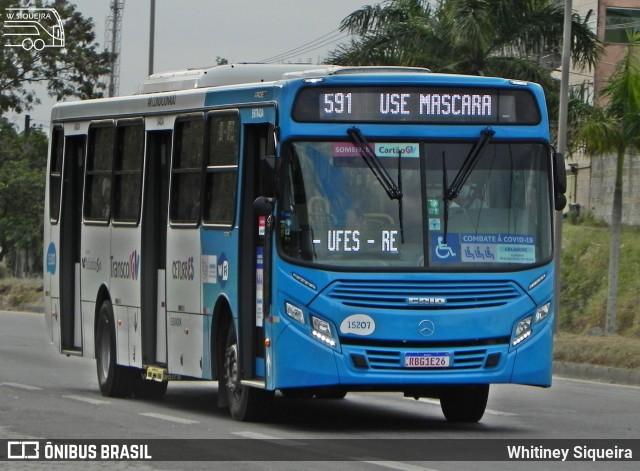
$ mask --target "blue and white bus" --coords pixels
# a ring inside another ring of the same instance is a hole
[[[398,391],[409,397],[438,397],[447,420],[473,422],[482,419],[491,383],[512,383],[548,387],[551,383],[554,312],[553,211],[564,206],[565,177],[562,157],[550,146],[549,123],[542,90],[537,84],[497,78],[432,74],[427,69],[235,64],[150,76],[141,95],[59,104],[53,108],[45,219],[45,286],[47,330],[59,353],[96,359],[99,388],[105,396],[162,397],[170,380],[191,379],[218,381],[218,401],[237,420],[253,420],[265,414],[275,393],[288,397],[343,398],[349,391]]]

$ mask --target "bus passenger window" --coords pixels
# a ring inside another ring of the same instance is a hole
[[[238,166],[239,138],[239,120],[237,112],[214,112],[209,115],[208,122],[209,141],[205,182],[205,192],[203,218],[205,224],[230,226],[233,222],[236,194],[236,189]]]
[[[198,224],[200,217],[201,183],[203,163],[204,122],[201,115],[196,115],[177,120],[175,128],[174,145],[172,164],[172,172],[170,196],[170,219],[173,224]]]
[[[60,192],[61,188],[63,154],[64,130],[62,126],[55,126],[52,133],[51,160],[49,174],[49,217],[52,222],[57,222],[59,217],[60,204],[61,198]]]
[[[90,221],[98,221],[105,222],[110,219],[111,185],[113,158],[113,147],[114,131],[113,122],[106,124],[98,124],[89,128],[89,135],[85,189],[85,195],[84,218]]]
[[[114,204],[113,213],[115,221],[130,222],[138,223],[140,212],[144,139],[144,127],[142,121],[137,122],[122,125],[118,122],[115,166],[114,173]]]

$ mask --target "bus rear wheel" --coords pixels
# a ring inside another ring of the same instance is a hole
[[[117,365],[116,348],[116,339],[114,318],[112,305],[109,300],[105,300],[102,304],[99,313],[96,334],[96,361],[98,381],[100,390],[103,396],[112,397],[129,397],[132,392],[135,370],[126,366]]]
[[[228,404],[231,415],[235,420],[244,421],[254,421],[263,419],[268,412],[273,393],[268,391],[242,385],[240,369],[238,344],[234,326],[230,325],[228,332],[224,357],[224,367],[223,374],[224,388],[226,391]]]
[[[479,421],[482,417],[485,411],[487,403],[489,390],[489,385],[468,385],[464,386],[452,386],[444,388],[440,396],[440,400],[441,408],[445,417],[449,422],[466,423],[474,423]]]

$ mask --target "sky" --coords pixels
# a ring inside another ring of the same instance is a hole
[[[262,0],[156,0],[154,72],[158,72],[214,65],[217,57],[225,58],[230,62],[257,62],[286,58],[285,62],[319,62],[341,42],[345,42],[345,34],[338,31],[341,20],[364,5],[379,3],[383,0],[276,0],[269,2]],[[136,94],[148,74],[149,52],[150,0],[125,0],[122,23],[119,95]],[[102,46],[111,41],[105,38],[106,20],[110,13],[111,0],[71,0],[83,16],[93,18],[98,41]],[[55,102],[43,93],[39,95],[43,104],[30,111],[33,123],[47,130],[51,107]],[[24,120],[23,116],[15,116],[10,119],[21,128]]]

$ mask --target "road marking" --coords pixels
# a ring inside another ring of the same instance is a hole
[[[64,398],[66,398],[79,401],[84,402],[95,405],[101,405],[110,404],[108,403],[110,402],[81,396],[69,395],[63,395]]]
[[[172,422],[176,423],[187,424],[196,424],[200,422],[191,420],[178,417],[161,414],[149,412],[147,413],[141,413],[138,415],[155,418]]]
[[[397,470],[408,471],[439,471],[432,468],[427,468],[406,463],[391,461],[372,461],[366,460],[361,462],[383,467]]]
[[[517,417],[519,415],[518,414],[499,411],[489,409],[485,409],[485,414],[487,414],[497,416],[513,417]]]
[[[256,432],[246,431],[241,431],[239,432],[232,432],[233,435],[237,435],[245,438],[261,440],[282,440],[282,438],[264,434]]]
[[[282,446],[293,447],[302,447],[308,445],[305,443],[297,440],[287,439],[282,437],[278,437],[264,434],[258,432],[244,431],[234,432],[231,434],[250,439],[262,440],[267,441],[273,441],[277,444]]]
[[[499,411],[495,410],[487,409],[486,408],[485,413],[486,414],[498,416],[506,416],[508,417],[517,416],[518,414]],[[418,401],[434,405],[440,406],[440,401],[436,399],[426,398],[419,398]],[[406,398],[408,399],[412,399],[413,401],[413,398]]]
[[[3,382],[5,383],[0,383],[3,385],[21,389],[28,390],[41,390],[42,388],[24,384],[17,383]]]
[[[615,383],[603,382],[599,381],[589,380],[559,376],[554,375],[554,380],[561,380],[571,382],[576,382],[592,384],[600,386],[609,386],[626,388],[639,389],[640,386],[627,384]]]

